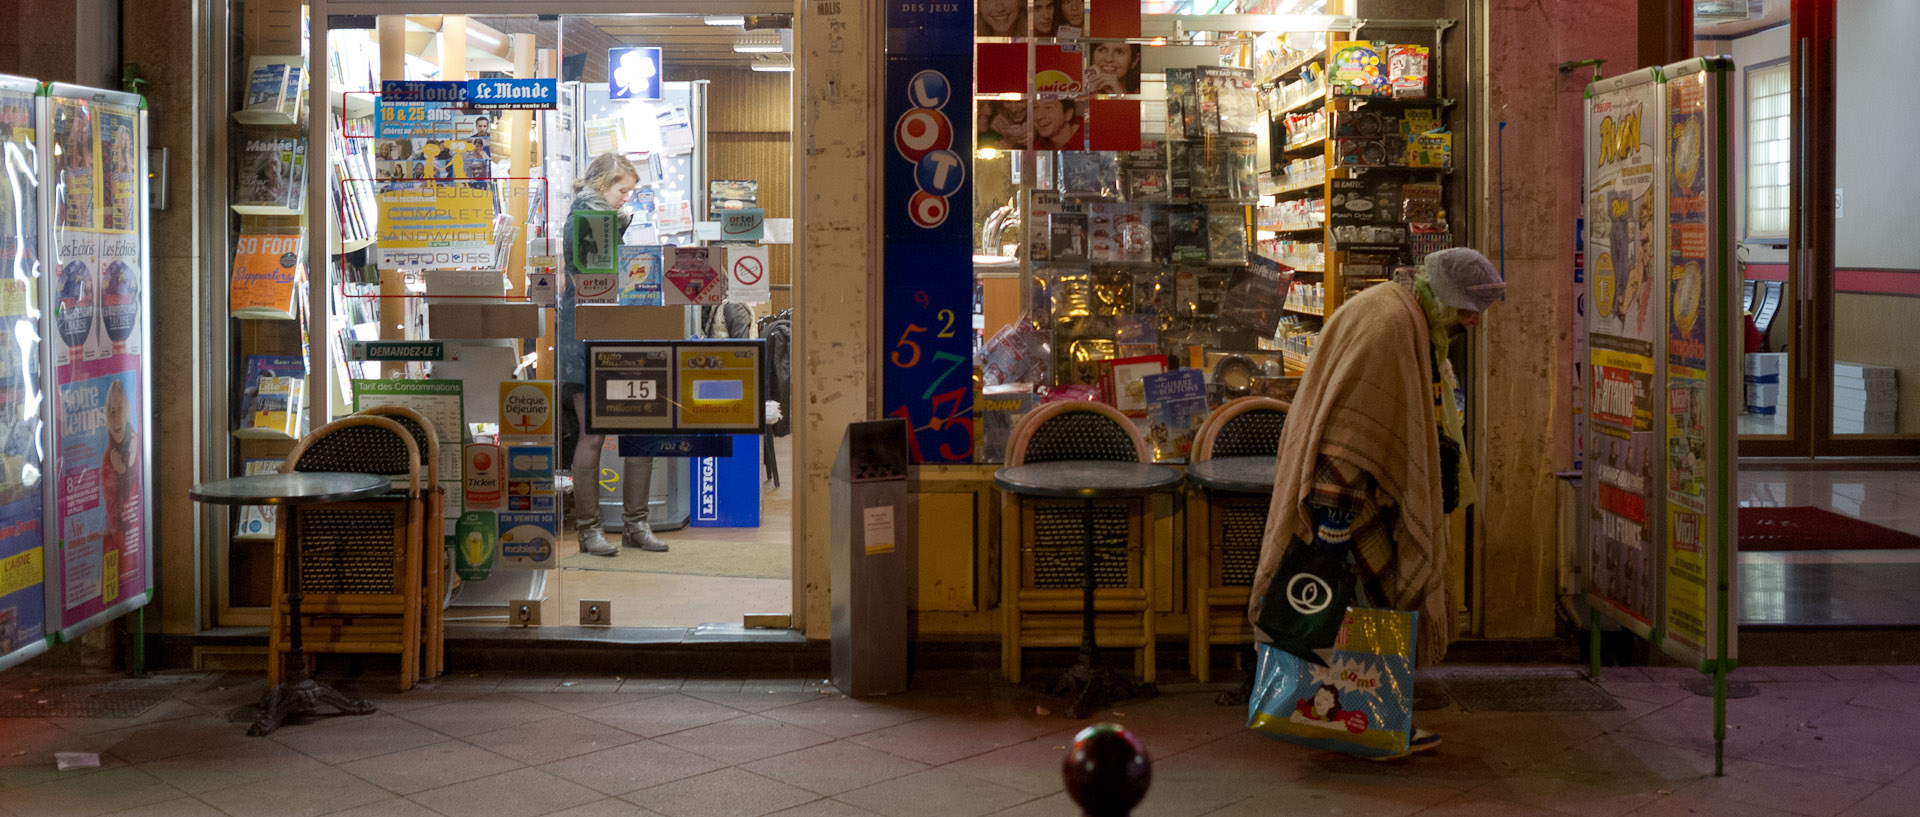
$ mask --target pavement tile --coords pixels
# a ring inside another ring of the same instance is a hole
[[[670,694],[644,698],[632,702],[588,711],[583,717],[645,737],[655,737],[746,716],[742,711],[679,694]]]
[[[746,763],[744,769],[827,797],[926,770],[929,766],[845,741],[834,741]]]
[[[297,779],[327,768],[325,764],[293,749],[267,739],[250,737],[251,744],[223,745],[197,752],[144,762],[139,768],[182,791],[195,795],[214,790],[269,779]]]
[[[91,817],[180,799],[185,793],[167,784],[158,778],[139,769],[121,767],[5,791],[0,803],[13,817]]]
[[[318,768],[293,776],[274,776],[237,786],[215,789],[196,795],[201,799],[234,817],[317,817],[392,798],[392,794],[345,772],[330,768]]]
[[[660,736],[657,740],[662,743],[709,757],[730,765],[738,765],[831,741],[831,737],[797,726],[758,715],[750,715]]]
[[[935,766],[1023,742],[1058,729],[1061,722],[1053,718],[1042,719],[1031,716],[1020,719],[995,718],[983,716],[938,715],[851,737],[855,743]]]
[[[345,763],[444,741],[446,735],[387,713],[376,712],[370,715],[333,717],[312,722],[285,726],[273,732],[270,739],[330,765]]]
[[[399,713],[401,717],[450,737],[465,737],[547,718],[554,716],[559,710],[513,695],[494,694],[481,697],[447,703]]]
[[[1880,789],[1882,785],[1822,773],[1746,760],[1728,760],[1723,777],[1706,776],[1679,792],[1812,817],[1832,817]]]
[[[161,802],[110,813],[102,817],[227,817],[225,813],[202,801],[192,797],[182,797]]]
[[[524,768],[409,795],[408,799],[450,817],[534,817],[600,800],[604,796],[592,790],[537,769]]]
[[[541,766],[542,770],[610,796],[622,795],[636,790],[718,770],[726,765],[706,757],[645,739],[613,748],[585,754]]]
[[[436,812],[405,798],[395,798],[375,802],[332,814],[326,817],[445,817]]]
[[[528,765],[536,765],[624,745],[642,739],[632,733],[574,715],[556,716],[466,737],[466,741],[495,753]]]
[[[927,713],[886,703],[861,700],[836,695],[821,696],[814,700],[763,712],[767,717],[807,728],[813,731],[839,738],[865,733],[928,717]]]
[[[819,799],[819,795],[739,768],[728,768],[663,784],[622,795],[622,799],[669,817],[754,817],[794,807]]]
[[[978,817],[1034,799],[1033,795],[988,782],[947,769],[935,768],[836,795],[836,799],[888,817]]]
[[[407,795],[501,773],[521,767],[522,763],[460,740],[445,740],[437,743],[343,764],[339,768],[397,795]]]
[[[612,797],[551,813],[545,817],[660,817],[657,813],[619,799]]]

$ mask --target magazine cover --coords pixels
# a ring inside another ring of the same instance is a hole
[[[145,585],[144,520],[140,435],[148,432],[132,407],[141,403],[138,372],[126,372],[61,384],[57,401],[61,444],[58,449],[59,477],[66,488],[58,507],[65,610],[114,604]]]
[[[303,357],[287,355],[249,355],[238,406],[240,419],[233,436],[244,438],[291,439],[300,436],[299,423],[307,361]]]
[[[1196,369],[1183,369],[1159,374],[1148,374],[1142,379],[1148,425],[1147,441],[1153,449],[1156,462],[1183,461],[1190,455],[1195,434],[1209,412],[1204,374]]]
[[[55,367],[62,367],[85,359],[98,322],[98,249],[95,234],[74,231],[63,231],[58,240],[58,258],[62,262],[56,271],[54,314],[57,340],[53,347]]]
[[[304,199],[295,189],[303,179],[305,146],[303,140],[257,138],[248,140],[243,146],[237,159],[233,205],[238,212],[249,212],[249,208],[298,211]]]
[[[621,245],[619,249],[619,261],[620,279],[618,287],[617,302],[622,305],[660,305],[664,304],[662,287],[663,277],[662,248],[658,246]]]
[[[277,509],[271,506],[248,505],[236,507],[237,521],[234,538],[246,540],[271,540],[276,534]],[[278,459],[246,459],[243,464],[243,475],[249,476],[276,473],[283,461]]]
[[[293,319],[297,313],[297,284],[301,276],[302,237],[297,235],[244,234],[236,242],[230,284],[230,315],[240,318]]]
[[[95,152],[95,135],[89,102],[68,98],[53,98],[53,178],[59,227],[89,229],[96,227],[95,210],[99,180]]]

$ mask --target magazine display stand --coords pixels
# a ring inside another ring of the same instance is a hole
[[[153,515],[151,373],[150,277],[146,102],[135,94],[0,76],[0,252],[0,339],[0,441],[0,559],[7,579],[0,583],[0,669],[142,607],[151,599],[153,572]],[[135,616],[136,643],[144,621]]]
[[[1728,674],[1737,666],[1735,456],[1744,326],[1738,271],[1732,261],[1729,58],[1714,57],[1649,68],[1594,82],[1588,87],[1585,138],[1587,252],[1593,260],[1584,294],[1593,311],[1586,324],[1588,415],[1579,573],[1590,611],[1592,673],[1600,674],[1600,617],[1608,618],[1711,678],[1717,775],[1723,769]]]

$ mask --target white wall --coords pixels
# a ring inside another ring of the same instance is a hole
[[[1844,213],[1836,220],[1835,263],[1837,268],[1876,268],[1920,269],[1920,242],[1915,238],[1913,208],[1914,183],[1920,176],[1913,168],[1914,134],[1920,133],[1920,97],[1900,64],[1910,60],[1916,34],[1920,34],[1920,3],[1913,0],[1839,0],[1837,19],[1836,177],[1844,202]]]

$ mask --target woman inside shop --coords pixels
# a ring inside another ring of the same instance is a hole
[[[640,174],[628,160],[615,152],[596,157],[576,184],[570,214],[566,222],[566,278],[557,302],[555,349],[563,412],[563,438],[569,430],[577,436],[570,453],[573,494],[570,513],[582,551],[607,557],[618,555],[623,546],[650,552],[665,552],[669,547],[655,536],[649,525],[649,501],[653,461],[651,457],[625,458],[622,497],[622,537],[617,544],[606,539],[599,509],[598,488],[604,435],[587,433],[584,427],[586,392],[585,347],[575,334],[575,277],[582,272],[572,251],[575,229],[572,214],[588,211],[617,211],[638,183]],[[629,216],[619,212],[615,236],[624,234]]]
[[[1085,138],[1082,118],[1076,100],[1056,98],[1040,98],[1033,102],[1031,121],[1034,137],[1034,148],[1044,150],[1084,150]]]
[[[1140,92],[1140,45],[1121,42],[1099,42],[1092,47],[1085,76],[1085,89],[1088,93],[1105,94],[1136,94]]]

